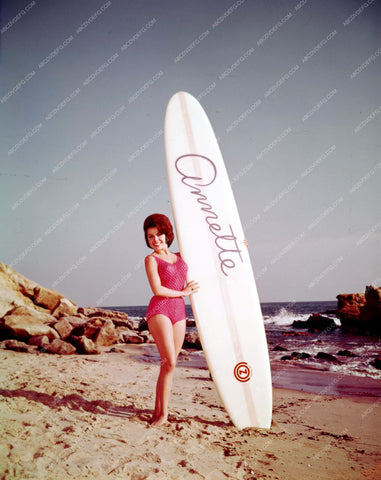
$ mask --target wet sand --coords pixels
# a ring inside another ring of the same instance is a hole
[[[158,366],[153,358],[140,361],[148,352],[143,346],[123,346],[125,353],[104,353],[92,356],[63,356],[44,354],[31,354],[0,350],[1,408],[2,421],[0,459],[2,479],[80,480],[85,479],[175,479],[265,479],[294,480],[298,478],[326,480],[381,479],[381,398],[376,396],[339,396],[327,395],[324,385],[318,386],[320,394],[275,388],[273,422],[271,430],[248,429],[238,430],[233,426],[221,403],[207,370],[193,367],[192,355],[184,354],[176,370],[170,406],[170,421],[162,427],[150,427],[148,422],[152,411]],[[277,370],[272,374],[287,385],[285,373]]]

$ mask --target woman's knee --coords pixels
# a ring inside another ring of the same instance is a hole
[[[161,369],[168,373],[173,372],[174,368],[175,370],[176,362],[176,358],[174,357],[163,357],[161,361]]]

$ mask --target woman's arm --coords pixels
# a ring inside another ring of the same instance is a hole
[[[158,272],[158,268],[157,263],[152,256],[147,256],[145,260],[145,267],[149,283],[153,292],[155,296],[169,297],[171,298],[180,297],[184,297],[196,292],[198,289],[198,284],[193,281],[188,282],[183,290],[179,291],[170,289],[161,285],[161,280]]]

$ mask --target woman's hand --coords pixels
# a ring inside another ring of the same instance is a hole
[[[187,283],[185,288],[182,291],[182,295],[184,296],[188,296],[195,293],[199,290],[199,285],[198,283],[194,281],[191,281]]]

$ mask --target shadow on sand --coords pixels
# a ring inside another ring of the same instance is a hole
[[[137,408],[134,404],[123,406],[115,405],[111,402],[103,400],[86,400],[80,395],[75,393],[67,395],[61,397],[37,391],[20,389],[14,390],[0,389],[0,396],[7,398],[24,398],[29,401],[39,402],[53,409],[61,407],[66,407],[76,411],[83,412],[121,417],[122,418],[137,419],[149,425],[153,410]],[[177,424],[188,423],[194,421],[206,425],[211,425],[225,427],[231,426],[230,422],[216,421],[205,419],[198,416],[190,418],[180,418],[174,415],[170,415],[168,424]]]

